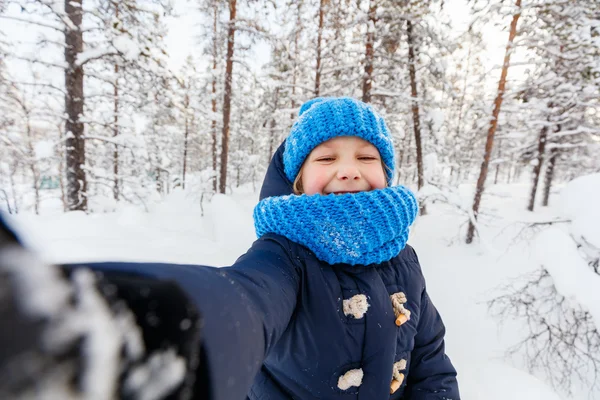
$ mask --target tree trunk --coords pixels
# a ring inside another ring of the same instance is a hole
[[[321,61],[322,39],[323,26],[324,20],[325,4],[326,0],[320,0],[319,15],[318,35],[317,40],[316,68],[315,84],[315,88],[314,92],[316,97],[318,97],[320,93],[321,67]]]
[[[500,162],[497,162],[496,164],[496,168],[494,180],[494,184],[495,186],[498,182],[498,179],[500,167]],[[499,141],[498,146],[498,157],[500,160],[502,156],[500,155],[502,154],[501,149],[501,141]]]
[[[223,123],[221,151],[221,160],[220,173],[219,192],[225,195],[226,189],[229,137],[231,109],[232,85],[233,63],[235,29],[236,9],[236,0],[229,0],[229,9],[230,13],[227,39],[227,48],[224,96],[223,107]]]
[[[496,168],[494,180],[494,184],[495,186],[498,182],[498,179],[500,167],[500,163],[497,163],[496,166]]]
[[[412,143],[413,135],[406,134],[402,141],[401,152],[402,156],[406,155],[406,160],[403,164],[410,168],[411,162],[411,154],[410,150]],[[399,166],[398,171],[398,177],[397,181],[400,185],[401,173],[401,166]],[[409,168],[406,172],[406,178],[407,180],[410,172]]]
[[[422,145],[420,123],[420,113],[418,99],[418,95],[415,62],[416,64],[416,58],[414,48],[415,47],[412,22],[407,19],[407,38],[409,50],[409,70],[411,91],[412,103],[413,124],[416,148],[417,166],[417,171],[418,189],[420,190],[424,185],[424,171],[423,164]],[[426,209],[425,205],[420,205],[420,215],[426,215]]]
[[[187,166],[188,143],[189,131],[189,109],[190,101],[187,93],[184,100],[185,110],[185,126],[184,139],[183,160],[182,183],[182,189],[186,190],[185,189],[186,174]]]
[[[27,139],[25,143],[27,150],[27,154],[22,153],[25,157],[25,162],[27,163],[32,175],[34,194],[34,211],[37,216],[39,213],[40,198],[39,193],[39,182],[40,174],[36,164],[36,157],[33,144],[34,140],[31,122],[31,114],[29,109],[23,101],[19,97],[15,97],[15,100],[21,109],[25,122]]]
[[[296,88],[298,69],[298,64],[299,52],[298,47],[300,32],[300,28],[302,23],[301,18],[301,10],[302,2],[299,1],[297,5],[297,17],[295,34],[294,41],[294,57],[293,68],[292,85],[291,108],[294,109],[296,108]],[[290,112],[290,120],[293,121],[296,115],[296,112]],[[319,66],[317,66],[317,71],[319,74]],[[317,57],[319,63],[320,56]],[[320,46],[318,51],[320,53]]]
[[[58,167],[59,174],[59,182],[61,194],[61,201],[63,205],[63,210],[65,213],[68,209],[68,204],[65,192],[64,172],[64,151],[59,150],[59,169]],[[59,143],[62,142],[64,133],[61,125],[60,124],[57,126],[59,138]]]
[[[374,47],[375,33],[375,27],[377,7],[374,0],[370,0],[369,5],[365,54],[365,63],[362,87],[362,101],[369,104],[371,101],[371,95],[373,72]]]
[[[342,20],[342,10],[347,9],[349,4],[343,4],[342,0],[338,0],[338,2],[333,4],[332,8],[335,12],[333,20],[333,23],[335,31],[333,41],[334,45],[332,49],[332,53],[333,57],[338,58],[340,57],[341,49],[344,47],[340,44],[340,40],[343,31],[347,28]],[[342,72],[338,67],[333,73],[333,77],[335,81],[338,81]]]
[[[15,181],[14,179],[16,175],[17,177],[18,158],[16,156],[12,158],[14,161],[10,169],[9,178],[11,187],[11,191],[13,196],[13,208],[16,215],[19,211],[19,204]]]
[[[278,106],[279,92],[280,88],[278,86],[275,90],[274,96],[273,113],[272,117],[270,121],[269,134],[269,147],[268,160],[270,161],[273,155],[275,143],[275,138],[276,134],[275,129],[277,124],[274,116]],[[263,127],[267,127],[266,126],[267,121],[266,120]]]
[[[84,126],[81,120],[84,103],[83,79],[84,75],[82,67],[77,64],[77,57],[83,50],[83,37],[81,29],[82,19],[82,0],[65,0],[65,11],[70,22],[69,26],[65,26],[65,59],[67,66],[65,70],[65,109],[67,116],[65,127],[68,136],[66,140],[67,197],[70,210],[87,210],[87,185],[84,167],[85,158]]]
[[[545,175],[545,185],[542,204],[544,206],[548,206],[549,202],[549,197],[551,189],[553,177],[554,176],[555,164],[558,157],[559,151],[555,148],[550,149],[550,157],[546,168]]]
[[[510,58],[512,52],[513,42],[516,35],[516,29],[518,20],[521,12],[517,12],[513,17],[510,28],[509,37],[505,53],[504,60],[493,110],[487,137],[484,154],[484,158],[482,163],[479,177],[477,183],[472,210],[475,219],[477,217],[487,175],[489,163],[493,147],[493,143],[496,130],[505,88]],[[473,221],[469,221],[468,231],[467,232],[466,243],[469,244],[473,241],[475,226]],[[515,6],[520,10],[521,4],[521,0],[516,0]]]
[[[405,144],[407,140],[407,136],[410,137],[410,135],[405,135],[400,146],[399,151],[397,169],[397,181],[399,185],[399,183],[401,178],[401,174],[402,168],[404,162],[405,148]]]
[[[533,179],[529,202],[527,209],[530,211],[534,211],[536,194],[545,154],[545,150],[546,142],[547,138],[548,126],[544,126],[541,130],[538,140],[538,151],[537,162],[533,170]]]
[[[458,119],[457,123],[455,140],[460,140],[462,127],[463,111],[466,94],[467,86],[467,82],[470,70],[471,55],[472,51],[472,46],[470,42],[467,57],[467,62],[463,82],[463,86],[461,96],[459,101],[458,110]]]
[[[217,145],[217,122],[215,118],[217,110],[216,88],[217,84],[216,79],[216,75],[218,56],[217,30],[218,16],[218,3],[215,3],[214,7],[213,24],[213,63],[212,94],[212,113],[213,117],[211,125],[212,141],[212,148],[213,188],[213,192],[217,193],[217,166],[218,162]]]
[[[40,198],[39,191],[39,182],[40,174],[38,169],[36,165],[36,161],[35,152],[33,146],[33,141],[34,139],[32,134],[31,123],[29,112],[23,104],[23,108],[25,111],[26,124],[27,138],[27,147],[30,159],[29,165],[32,175],[34,191],[34,197],[35,201],[34,206],[35,215],[39,215]]]
[[[113,133],[113,137],[116,138],[119,134],[119,88],[118,79],[119,67],[117,63],[114,66],[115,79],[114,88],[114,110]],[[119,176],[119,152],[118,145],[114,143],[113,154],[113,194],[115,201],[119,200],[120,193]],[[118,17],[118,7],[117,9],[117,19]]]

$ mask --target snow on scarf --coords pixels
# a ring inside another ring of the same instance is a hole
[[[408,236],[410,226],[415,220],[418,210],[418,203],[413,193],[404,186],[395,186],[359,193],[319,195],[290,195],[265,198],[257,204],[254,210],[254,218],[256,233],[259,238],[267,233],[276,233],[307,247],[321,260],[329,264],[344,263],[352,265],[365,265],[387,261],[397,255],[405,246]]]

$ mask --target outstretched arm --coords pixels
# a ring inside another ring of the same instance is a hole
[[[44,336],[57,326],[50,326],[51,318],[24,311],[23,305],[28,294],[17,280],[22,278],[19,271],[29,271],[32,266],[50,271],[54,281],[71,296],[49,297],[50,301],[62,302],[60,307],[42,307],[41,311],[53,310],[61,319],[70,313],[80,325],[89,327],[89,332],[77,331],[78,339],[71,342],[75,366],[94,367],[95,362],[90,356],[88,344],[97,344],[108,338],[127,318],[114,317],[124,303],[134,316],[136,326],[130,325],[121,332],[141,331],[147,352],[162,351],[157,375],[150,353],[124,364],[129,371],[115,374],[115,397],[127,397],[125,383],[129,382],[129,395],[136,382],[165,379],[182,367],[165,351],[172,344],[179,354],[188,357],[188,372],[181,386],[157,398],[181,398],[183,388],[197,397],[217,400],[244,399],[268,351],[286,328],[295,307],[300,276],[283,239],[267,235],[259,241],[231,267],[224,268],[184,265],[137,263],[102,263],[62,266],[63,274],[54,267],[45,265],[19,246],[4,225],[0,217],[0,257],[0,286],[10,288],[0,293],[10,299],[9,317],[15,321],[11,337],[0,336],[0,376],[11,370],[22,353],[36,352],[49,368],[44,371],[52,373],[54,363],[65,366],[66,354],[56,351],[43,347]],[[24,389],[28,381],[39,390],[41,369],[29,379],[1,380],[17,386],[0,385],[0,392]],[[81,313],[95,301],[97,316],[108,310],[103,332],[89,321],[95,315]],[[94,270],[98,278],[95,290],[86,290],[86,277],[79,273],[87,268]],[[19,327],[25,327],[30,334],[19,336]],[[135,355],[135,346],[129,346],[127,353]],[[43,281],[39,287],[47,287],[51,282]],[[129,337],[128,344],[136,344],[136,339]],[[76,375],[85,377],[85,371],[79,370]],[[14,339],[21,347],[13,347]],[[168,360],[170,368],[162,368]],[[86,383],[70,380],[78,385]],[[168,389],[168,381],[161,386]]]
[[[286,328],[295,308],[300,276],[285,246],[287,242],[279,237],[267,235],[260,240],[256,241],[248,252],[239,258],[233,266],[222,268],[190,265],[118,263],[91,264],[87,266],[97,271],[139,275],[176,283],[185,292],[202,316],[202,347],[206,360],[206,367],[212,400],[223,400],[244,399],[269,350]]]

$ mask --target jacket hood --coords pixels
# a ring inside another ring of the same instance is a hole
[[[285,148],[285,140],[279,147],[272,158],[268,168],[261,188],[260,197],[260,201],[268,197],[289,195],[293,193],[293,183],[286,176],[284,170],[283,155]]]

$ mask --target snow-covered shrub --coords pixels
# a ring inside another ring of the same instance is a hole
[[[562,190],[560,198],[563,225],[551,224],[537,235],[533,242],[534,254],[540,265],[540,269],[533,273],[522,277],[503,288],[500,295],[489,302],[490,309],[496,315],[502,318],[510,317],[525,320],[528,329],[523,339],[509,350],[512,355],[524,356],[530,371],[544,374],[555,387],[569,393],[576,383],[594,387],[600,386],[598,378],[600,371],[600,269],[600,174],[593,174],[574,179]]]

